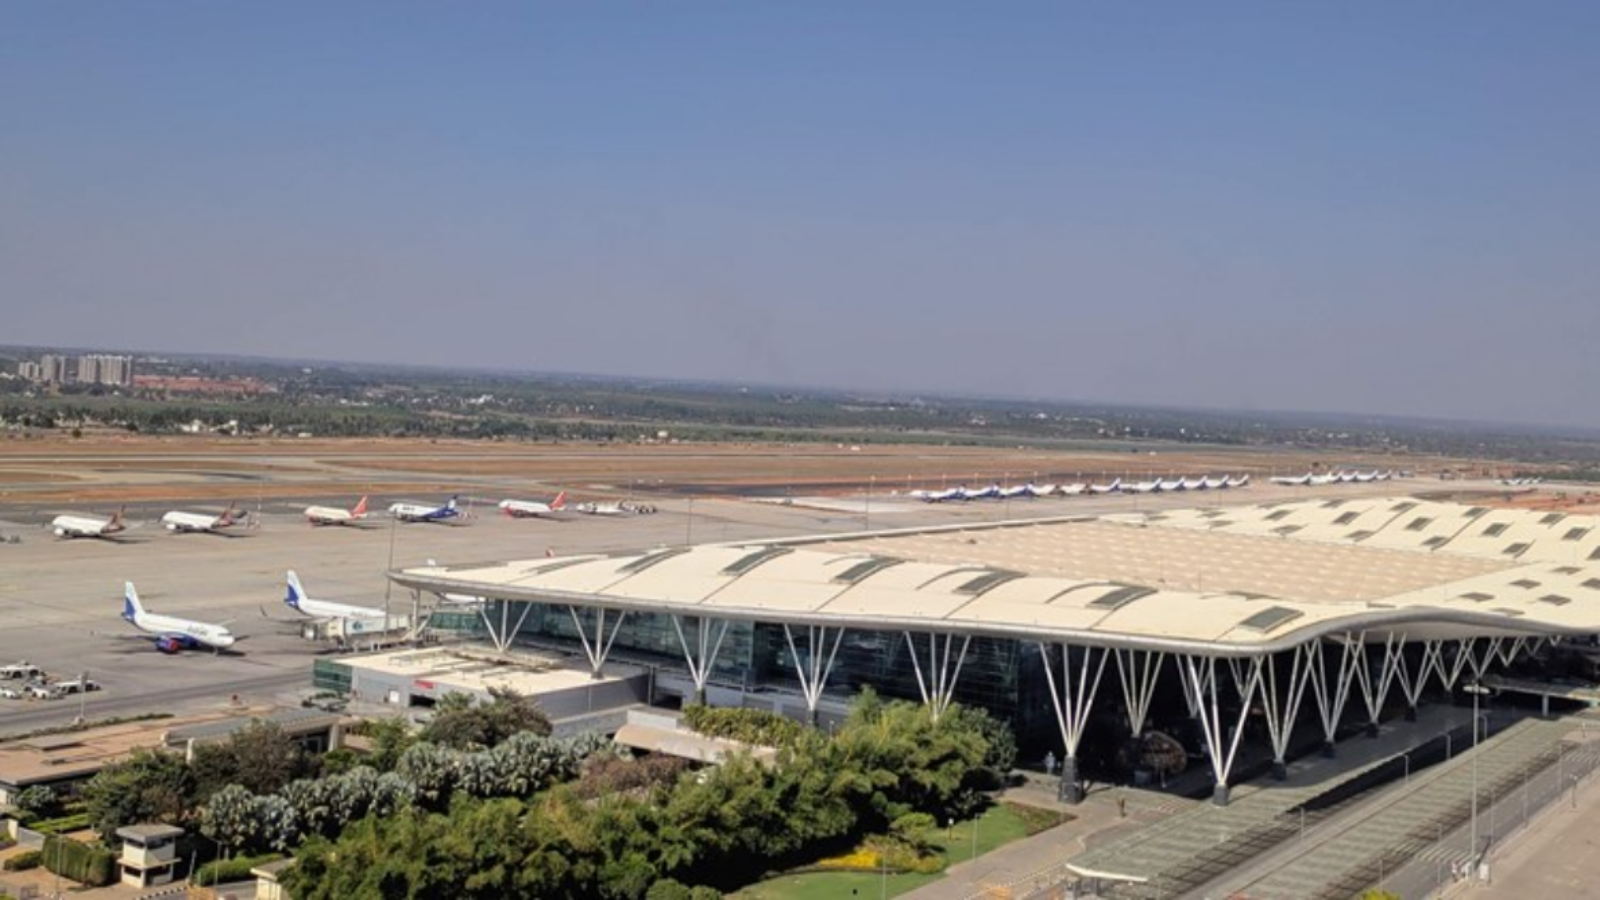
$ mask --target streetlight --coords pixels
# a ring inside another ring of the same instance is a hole
[[[1478,812],[1478,755],[1477,750],[1478,736],[1479,696],[1490,694],[1489,690],[1475,682],[1466,686],[1462,689],[1473,696],[1473,711],[1472,726],[1473,736],[1471,813],[1469,858],[1473,866],[1473,876],[1475,879],[1478,866],[1477,818]]]

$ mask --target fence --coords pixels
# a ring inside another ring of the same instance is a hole
[[[1493,793],[1487,784],[1480,799],[1476,827],[1469,822],[1450,832],[1438,833],[1433,841],[1397,848],[1387,859],[1395,866],[1386,872],[1380,867],[1375,885],[1409,900],[1422,900],[1448,884],[1471,876],[1474,867],[1473,834],[1477,841],[1478,862],[1492,865],[1498,847],[1557,802],[1576,803],[1578,785],[1600,766],[1600,743],[1564,742],[1556,760],[1527,779]]]

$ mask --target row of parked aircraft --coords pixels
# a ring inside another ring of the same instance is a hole
[[[630,501],[569,504],[563,491],[550,501],[507,499],[497,504],[500,510],[512,518],[556,518],[568,510],[595,516],[619,516],[655,513],[655,506]],[[56,536],[63,538],[109,538],[128,530],[123,510],[109,517],[69,514],[54,517],[50,526]],[[161,516],[160,524],[169,531],[189,533],[219,533],[248,521],[248,514],[231,506],[221,514],[172,511]],[[447,522],[464,516],[458,497],[452,497],[442,505],[403,501],[392,504],[387,511],[392,518],[404,523]],[[303,515],[314,526],[355,525],[369,518],[369,498],[364,496],[350,509],[318,505],[307,507]]]
[[[1246,474],[1241,476],[1216,476],[1159,478],[1143,481],[1126,481],[1121,478],[1102,484],[1084,482],[1065,484],[1029,484],[1005,487],[996,483],[980,489],[973,489],[964,485],[943,490],[915,490],[908,493],[911,497],[932,503],[994,499],[1027,499],[1056,496],[1098,495],[1118,493],[1140,494],[1166,492],[1237,489],[1248,486],[1251,476]]]
[[[1544,482],[1542,477],[1509,477],[1500,479],[1501,484],[1509,486],[1536,486]]]
[[[1392,470],[1383,471],[1375,470],[1367,472],[1341,470],[1336,472],[1316,473],[1308,473],[1297,476],[1276,476],[1270,480],[1275,484],[1289,486],[1323,486],[1335,484],[1384,482],[1399,476]]]
[[[122,618],[141,632],[139,637],[152,641],[158,652],[176,654],[184,650],[208,649],[217,652],[231,648],[245,637],[231,632],[228,626],[231,622],[211,623],[154,613],[144,608],[133,582],[126,582]],[[311,620],[356,619],[384,621],[389,615],[383,608],[316,599],[307,594],[295,570],[288,570],[283,605],[298,617]],[[460,595],[444,595],[443,602],[456,605],[481,604],[480,598]],[[264,618],[272,618],[263,607],[261,613]]]

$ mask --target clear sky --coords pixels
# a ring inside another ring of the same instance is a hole
[[[1249,409],[1327,410],[1594,425],[1600,417],[1600,2],[1155,3],[697,2],[644,3],[146,2],[0,4],[0,341],[474,366]]]

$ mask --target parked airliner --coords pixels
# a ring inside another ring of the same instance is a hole
[[[283,603],[296,612],[309,617],[321,619],[384,619],[386,614],[383,609],[379,608],[312,599],[306,593],[295,571],[290,569],[287,573],[287,590]]]
[[[105,538],[126,530],[127,525],[122,519],[124,511],[120,510],[108,519],[97,517],[66,514],[55,517],[50,524],[55,536],[68,539],[82,537]]]
[[[125,600],[122,618],[146,634],[147,639],[152,640],[159,651],[168,654],[175,654],[185,649],[207,648],[217,652],[232,647],[238,639],[225,626],[154,614],[145,610],[140,601],[133,582],[125,582]]]
[[[509,516],[514,518],[537,517],[549,517],[564,510],[566,506],[566,492],[560,492],[554,499],[547,503],[543,502],[508,499],[502,500],[497,507]]]
[[[355,507],[349,510],[339,508],[314,505],[305,509],[304,514],[312,525],[348,525],[366,518],[368,514],[368,497],[363,496]]]
[[[434,506],[405,502],[394,503],[389,509],[390,514],[401,522],[442,522],[459,517],[462,513],[458,507],[458,498],[454,496],[443,506]]]
[[[227,510],[218,515],[180,511],[172,511],[165,514],[160,521],[163,527],[173,532],[202,533],[214,533],[237,524],[239,519],[235,517],[234,506],[230,504]]]

